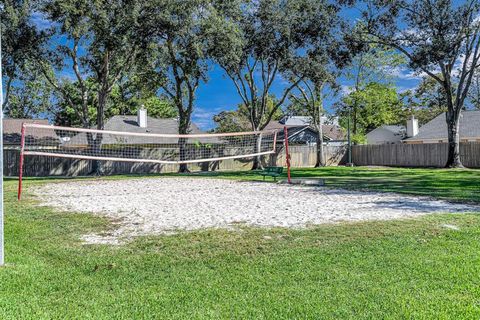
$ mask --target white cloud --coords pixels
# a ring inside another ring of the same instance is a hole
[[[199,128],[203,130],[207,130],[211,129],[215,127],[215,124],[213,120],[213,116],[214,116],[222,111],[229,109],[230,108],[224,107],[217,107],[210,109],[209,109],[202,107],[197,107],[194,112],[192,116],[192,120]]]
[[[350,86],[346,85],[342,85],[341,88],[341,92],[342,96],[346,96],[350,94],[353,90],[354,89]]]
[[[40,30],[45,30],[53,26],[54,24],[49,20],[47,18],[43,13],[39,12],[34,12],[32,15],[32,21],[35,26]]]

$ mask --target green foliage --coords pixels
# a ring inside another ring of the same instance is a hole
[[[97,1],[91,0],[46,0],[43,7],[43,11],[52,23],[53,37],[66,39],[63,41],[52,41],[55,45],[49,46],[44,58],[50,62],[41,64],[45,74],[53,85],[62,99],[74,112],[84,127],[92,126],[90,107],[94,106],[96,110],[96,127],[102,130],[109,98],[114,86],[134,68],[140,47],[145,43],[138,27],[140,16],[141,2],[126,0]],[[66,68],[75,76],[75,80],[65,79],[58,81],[59,76]],[[53,75],[47,70],[52,68],[56,71]],[[69,90],[64,90],[64,86],[69,86]],[[80,103],[75,102],[80,96]],[[93,86],[88,82],[95,82]]]
[[[4,89],[4,103],[3,107],[11,109],[13,115],[21,115],[24,113],[21,109],[18,104],[24,101],[30,105],[26,109],[34,109],[33,105],[38,105],[40,97],[36,96],[28,97],[28,91],[27,86],[33,87],[37,87],[40,83],[33,80],[32,73],[32,64],[46,38],[46,33],[36,29],[32,21],[32,14],[38,9],[38,5],[37,1],[25,0],[2,0],[1,4],[0,15],[2,46],[2,65]],[[13,102],[15,105],[9,107],[10,98],[14,93],[16,96]],[[38,88],[33,88],[33,90],[38,92]],[[27,114],[33,114],[33,111]]]
[[[111,93],[104,116],[106,120],[116,115],[135,115],[140,107],[144,106],[149,116],[156,118],[173,118],[177,116],[177,111],[175,107],[169,100],[164,97],[159,97],[148,91],[137,86],[137,83],[126,82],[114,86]],[[58,125],[79,127],[83,124],[81,118],[78,114],[78,108],[72,108],[69,103],[62,99],[63,95],[59,95],[57,107],[55,111],[55,123]],[[68,82],[63,85],[62,90],[67,91],[68,95],[75,105],[81,105],[81,98],[78,94],[77,90],[79,83],[70,83]],[[95,105],[95,97],[91,97],[87,104],[88,112],[88,122],[95,126],[97,119],[97,109]],[[89,78],[84,82],[89,91],[97,91],[95,79]]]
[[[165,98],[161,98],[157,96],[152,96],[145,99],[140,100],[137,105],[143,106],[147,109],[148,113],[151,117],[158,118],[174,118],[178,116],[178,111],[175,107],[173,103]]]
[[[447,97],[445,89],[436,81],[430,77],[423,77],[421,82],[413,91],[409,91],[404,94],[405,105],[404,116],[405,122],[412,114],[418,119],[421,124],[425,124],[440,114],[447,111]]]
[[[343,71],[346,79],[351,81],[352,85],[347,88],[350,93],[342,98],[341,102],[336,104],[337,113],[342,116],[341,122],[343,127],[347,128],[347,122],[345,118],[350,110],[351,132],[351,138],[354,143],[359,144],[366,142],[365,134],[379,125],[399,122],[398,115],[401,113],[399,100],[388,92],[394,89],[388,88],[392,83],[396,70],[406,62],[405,58],[395,50],[383,45],[379,45],[371,42],[371,38],[364,35],[365,26],[361,23],[358,23],[347,38],[360,47],[359,51],[353,50],[355,55],[347,66]],[[371,93],[381,100],[376,102],[367,96]],[[390,106],[386,105],[391,102],[395,102]],[[380,113],[375,115],[375,109]],[[394,111],[393,107],[400,108]]]
[[[350,62],[343,71],[345,78],[353,83],[352,90],[360,90],[370,83],[374,82],[387,84],[391,84],[399,67],[405,64],[406,60],[403,55],[399,53],[395,50],[388,47],[369,43],[367,39],[363,39],[364,44],[364,48],[354,56]],[[359,26],[353,32],[360,33]]]
[[[244,104],[240,104],[236,110],[230,111],[223,111],[213,117],[213,119],[216,124],[215,132],[223,133],[226,132],[239,132],[244,131],[253,130],[250,119],[250,110]],[[276,103],[276,99],[272,96],[268,98],[266,106],[267,106],[267,112],[271,112],[275,107]],[[277,121],[281,119],[284,113],[279,109],[275,109],[272,117],[272,121]]]
[[[237,132],[246,131],[250,129],[250,124],[248,118],[237,109],[233,111],[223,111],[213,117],[213,121],[215,122],[216,126],[214,132],[222,133],[231,132]]]
[[[302,101],[297,101],[293,99],[292,100],[294,101],[290,101],[285,110],[285,113],[288,114],[296,116],[310,116],[310,114],[309,110],[306,106]]]
[[[480,2],[476,0],[455,1],[447,0],[420,0],[416,1],[372,1],[361,12],[363,23],[366,27],[364,32],[372,41],[396,49],[405,55],[409,65],[415,72],[423,72],[440,84],[445,89],[447,108],[446,119],[449,145],[447,167],[463,167],[460,158],[459,132],[458,128],[460,119],[461,111],[465,108],[475,70],[480,64],[480,22],[478,18],[480,14]],[[442,77],[438,76],[434,70],[440,70]]]
[[[238,14],[231,19],[232,24],[227,26],[218,37],[221,41],[220,45],[211,47],[212,55],[233,82],[244,104],[249,110],[249,120],[253,129],[262,129],[266,126],[273,116],[283,105],[291,91],[302,79],[311,61],[307,57],[315,55],[316,50],[322,52],[317,45],[324,44],[324,38],[331,39],[330,34],[331,26],[336,25],[337,20],[337,8],[326,1],[311,0],[271,1],[263,0],[261,1],[247,1],[238,8]],[[272,86],[280,76],[293,83],[283,89],[276,105],[268,112],[266,107],[267,97],[271,94]],[[335,42],[331,41],[330,46],[332,52],[336,50]]]
[[[69,81],[66,81],[61,84],[61,93],[57,90],[55,94],[57,100],[55,114],[55,124],[63,126],[80,127],[85,126],[85,120],[90,126],[96,124],[97,110],[94,105],[95,101],[95,97],[89,94],[85,103],[85,111],[79,107],[83,105],[81,94],[78,83]],[[86,88],[87,92],[91,92],[95,91],[97,86],[94,80],[89,78],[90,79],[85,80],[83,85]]]
[[[475,70],[475,74],[473,80],[472,87],[470,88],[469,95],[469,99],[472,107],[476,109],[476,110],[480,110],[480,67]]]
[[[31,64],[27,63],[22,68],[22,72],[19,77],[9,89],[9,98],[4,110],[5,114],[11,118],[33,118],[44,117],[54,112],[52,100],[53,96],[53,89],[40,72]]]
[[[107,110],[110,114],[114,115],[123,114],[121,115],[136,114],[139,108],[143,106],[147,111],[148,116],[156,118],[174,118],[178,116],[178,112],[176,106],[167,98],[163,96],[158,96],[153,92],[143,90],[133,85],[128,84],[117,85],[113,87]]]
[[[216,33],[224,28],[227,18],[223,13],[227,11],[230,5],[223,1],[193,0],[175,1],[151,0],[142,8],[145,18],[142,22],[142,29],[145,34],[149,34],[147,48],[142,53],[143,64],[139,68],[144,79],[163,92],[176,107],[178,112],[178,130],[181,135],[189,133],[191,125],[191,116],[194,110],[197,90],[201,83],[207,81],[209,65],[209,50],[212,46],[221,45],[217,43]],[[181,157],[187,153],[182,151],[185,147],[184,140],[180,140],[180,151]],[[179,171],[188,172],[187,164],[180,164]]]
[[[178,111],[179,121],[179,133],[186,134],[189,130],[196,97],[196,92],[201,82],[207,82],[209,51],[210,46],[217,45],[215,35],[217,31],[223,30],[226,17],[222,14],[223,10],[228,10],[229,5],[223,2],[200,0],[174,1],[152,0],[143,8],[147,17],[142,23],[146,33],[150,33],[149,44],[146,50],[142,53],[144,62],[139,68],[141,79],[163,92],[176,107]]]
[[[352,92],[342,98],[341,102],[337,106],[341,117],[340,122],[343,127],[346,128],[349,115],[351,120],[352,126],[356,126],[354,131],[352,128],[352,141],[359,143],[365,142],[364,135],[370,131],[382,125],[389,124],[398,124],[401,120],[401,102],[395,89],[387,85],[379,83],[369,83],[364,89]]]

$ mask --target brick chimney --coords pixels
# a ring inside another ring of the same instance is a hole
[[[407,136],[408,138],[415,137],[419,132],[418,119],[417,119],[412,115],[411,119],[409,120],[407,120]]]
[[[137,117],[137,123],[139,127],[143,128],[147,128],[147,110],[146,110],[143,105],[139,110],[138,108]]]

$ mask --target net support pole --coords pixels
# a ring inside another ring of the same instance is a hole
[[[288,130],[286,126],[284,128],[284,136],[285,146],[286,156],[287,174],[288,182],[290,185],[291,181],[291,171],[290,166],[291,168],[290,159],[289,149],[288,140]]]
[[[3,102],[4,104],[3,89],[2,58],[2,23],[0,20],[0,266],[4,266],[4,207],[3,170],[4,161],[3,154],[4,154],[3,147]],[[0,4],[0,10],[3,10],[3,4]]]
[[[17,195],[19,202],[21,199],[22,192],[23,172],[24,159],[25,139],[25,125],[23,122],[22,126],[21,135],[21,145],[19,163],[19,167],[18,196]]]

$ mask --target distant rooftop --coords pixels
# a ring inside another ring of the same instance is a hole
[[[442,113],[419,129],[419,134],[414,137],[407,139],[407,141],[430,140],[443,140],[448,139],[448,130],[446,120],[446,113]],[[462,111],[460,118],[460,139],[476,138],[480,138],[480,111]]]
[[[309,116],[285,116],[278,122],[282,124],[282,125],[291,126],[299,126],[310,125],[313,119]],[[324,124],[334,125],[338,125],[338,117],[324,116],[323,115],[322,118]]]
[[[295,117],[284,118],[278,121],[272,121],[266,125],[265,130],[279,130],[279,140],[283,140],[283,131],[282,131],[285,126],[289,129],[289,137],[298,133],[308,128],[315,130],[310,124],[311,118],[302,116],[293,116]],[[322,127],[324,136],[331,140],[345,140],[345,134],[341,127],[335,124],[324,124]]]
[[[406,126],[396,125],[384,125],[381,127],[389,131],[390,131],[395,134],[398,134],[405,133],[406,128],[404,127]]]
[[[279,122],[284,125],[291,126],[300,126],[309,125],[311,122],[311,117],[305,116],[286,116],[279,121]]]
[[[118,115],[111,118],[105,123],[104,130],[111,131],[115,131],[133,133],[160,134],[170,134],[174,135],[178,134],[178,119],[159,119],[151,117],[147,117],[147,127],[140,127],[137,121],[137,116],[133,115]],[[102,141],[102,144],[116,144],[120,143],[127,144],[166,144],[164,143],[173,144],[178,143],[178,138],[162,138],[142,136],[130,136],[128,135],[122,136],[120,141],[111,135],[105,135]],[[69,145],[88,145],[86,133],[81,133],[71,138]],[[210,138],[206,137],[197,140],[202,143],[218,143],[220,142],[218,138]],[[192,123],[190,127],[189,134],[200,134],[205,133]]]
[[[48,120],[40,119],[3,119],[3,135],[4,143],[8,145],[20,145],[21,139],[21,132],[23,123],[36,124],[49,125]],[[54,131],[38,130],[29,133],[35,135],[34,138],[49,138],[56,139],[57,137]]]

